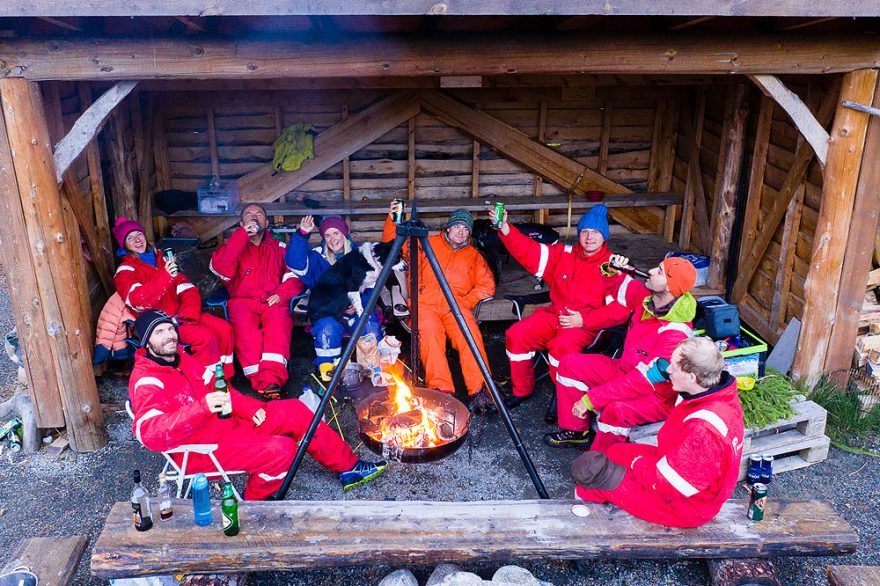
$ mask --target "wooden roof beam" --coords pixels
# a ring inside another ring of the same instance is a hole
[[[419,35],[398,38],[354,39],[333,43],[305,43],[300,41],[155,39],[0,39],[0,77],[22,77],[32,80],[220,79],[430,77],[446,75],[518,76],[534,74],[580,75],[585,74],[824,74],[880,67],[880,38],[866,35],[738,35],[669,33],[624,37],[607,34],[555,33],[551,34]]]
[[[58,182],[62,181],[64,174],[73,162],[83,151],[90,141],[94,139],[106,122],[110,114],[121,101],[137,86],[138,82],[134,81],[121,81],[116,84],[95,101],[76,121],[68,134],[59,141],[55,148],[54,155],[57,178]]]
[[[69,23],[57,18],[47,17],[39,17],[38,19],[52,25],[65,30],[75,32],[82,32],[82,28]]]
[[[778,78],[772,75],[750,75],[749,77],[767,96],[772,98],[789,116],[797,128],[813,149],[820,164],[824,166],[827,158],[829,143],[829,134],[799,97],[785,86]]]

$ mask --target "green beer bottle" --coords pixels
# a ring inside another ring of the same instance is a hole
[[[226,536],[234,536],[238,534],[240,529],[238,515],[238,504],[231,483],[228,482],[224,484],[224,494],[221,505],[222,513],[223,531]]]
[[[224,392],[229,394],[229,387],[223,375],[222,365],[218,363],[216,366],[215,375],[215,383],[214,388],[215,392]],[[232,416],[231,397],[230,395],[230,400],[226,402],[226,403],[222,410],[217,416],[221,419],[226,419]]]

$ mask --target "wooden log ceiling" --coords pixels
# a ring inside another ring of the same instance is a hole
[[[22,77],[34,81],[56,80],[237,79],[372,77],[432,77],[452,75],[500,76],[538,74],[576,75],[593,73],[638,74],[826,74],[880,66],[880,40],[876,36],[779,34],[769,35],[682,34],[648,35],[628,38],[617,35],[558,33],[551,35],[512,34],[448,35],[428,37],[347,41],[331,44],[288,41],[203,41],[164,39],[124,39],[48,40],[16,39],[0,41],[0,77]]]
[[[875,17],[878,12],[876,2],[861,0],[835,0],[831,2],[812,2],[801,0],[705,0],[604,0],[600,2],[585,2],[581,0],[484,0],[477,2],[469,0],[363,0],[354,3],[349,0],[286,0],[250,0],[246,2],[218,2],[214,0],[133,0],[125,3],[114,0],[90,0],[86,2],[58,2],[54,0],[18,0],[12,3],[0,5],[0,16],[64,17],[69,16],[161,16],[184,17],[278,15],[303,15],[404,16],[435,15],[439,16],[554,15],[560,16],[593,15],[623,16],[627,15],[650,16],[674,15],[680,17],[742,16],[797,17]]]

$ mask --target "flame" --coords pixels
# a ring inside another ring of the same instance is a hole
[[[437,427],[439,423],[424,403],[422,399],[414,396],[406,383],[396,376],[392,376],[397,386],[394,395],[395,415],[418,413],[418,421],[410,424],[409,422],[402,423],[393,416],[385,418],[381,425],[381,437],[376,438],[381,442],[403,448],[413,448],[430,447],[446,443],[437,433]]]

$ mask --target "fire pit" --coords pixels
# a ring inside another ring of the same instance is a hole
[[[470,414],[466,407],[451,395],[437,391],[420,388],[410,389],[403,381],[397,380],[396,388],[390,388],[367,396],[357,407],[359,436],[368,448],[389,460],[414,463],[435,461],[455,452],[466,438]]]

